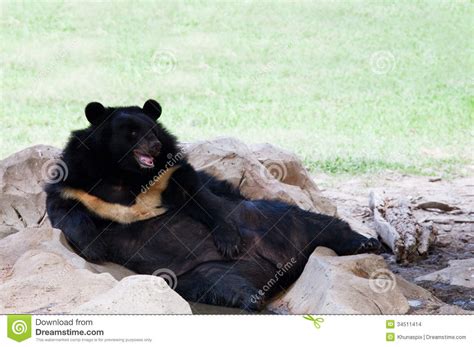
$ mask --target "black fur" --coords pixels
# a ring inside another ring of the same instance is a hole
[[[163,205],[168,208],[168,213],[155,218],[126,225],[108,221],[96,216],[75,200],[63,199],[59,193],[65,187],[80,188],[106,201],[128,205],[133,204],[140,191],[173,158],[179,156],[180,151],[175,138],[155,120],[161,115],[161,108],[156,101],[150,100],[142,108],[136,107],[106,108],[96,102],[86,106],[86,115],[91,123],[90,128],[73,132],[62,156],[69,172],[66,181],[46,186],[48,215],[55,227],[60,228],[76,251],[87,260],[96,262],[111,261],[125,266],[139,273],[152,274],[159,269],[171,269],[177,276],[177,292],[189,301],[237,307],[248,310],[260,310],[267,300],[295,281],[301,273],[309,256],[318,245],[334,249],[340,255],[354,254],[374,250],[379,247],[378,241],[356,233],[341,219],[309,212],[283,202],[264,200],[251,201],[246,199],[226,181],[219,180],[203,172],[194,170],[183,156],[173,162],[180,167],[172,176],[168,187],[163,194]],[[154,168],[142,168],[134,155],[135,149],[154,157]]]

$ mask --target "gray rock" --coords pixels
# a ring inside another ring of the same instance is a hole
[[[451,260],[448,262],[449,266],[447,268],[422,276],[416,278],[416,281],[425,281],[440,282],[444,284],[467,287],[468,288],[474,288],[474,257],[469,259],[457,260]]]
[[[15,313],[32,313],[36,314],[47,313],[68,313],[74,308],[111,289],[116,283],[112,276],[106,273],[100,274],[95,274],[87,270],[72,266],[69,260],[57,253],[46,252],[39,250],[30,250],[23,254],[16,262],[10,271],[3,278],[3,282],[0,286],[0,314]]]
[[[80,314],[191,314],[192,312],[188,303],[168,286],[166,282],[160,277],[148,275],[135,275],[123,279],[114,287],[110,290],[96,297],[90,301],[72,310],[73,313]]]
[[[241,190],[242,194],[248,198],[255,199],[278,199],[311,211],[332,215],[336,215],[336,207],[323,196],[298,158],[293,154],[268,144],[256,145],[250,147],[235,138],[219,138],[212,141],[206,141],[188,144],[184,145],[192,165],[197,169],[203,170],[219,178],[228,180]]]
[[[272,302],[268,308],[278,313],[300,314],[402,314],[409,311],[409,303],[398,286],[396,278],[388,269],[382,257],[371,254],[338,257],[331,251],[319,246],[311,256],[302,274],[295,284],[281,297]]]
[[[165,291],[166,283],[161,278],[150,276],[137,276],[131,271],[116,264],[105,264],[99,265],[89,263],[70,250],[60,230],[46,227],[40,228],[25,228],[0,240],[0,314],[17,313],[66,313],[79,312],[102,313],[191,313],[189,305],[177,294],[169,288]],[[97,311],[90,311],[93,307]],[[122,279],[119,283],[116,279]]]
[[[0,162],[0,225],[13,227],[13,230],[24,227],[29,227],[41,225],[45,222],[45,194],[42,189],[43,185],[48,178],[48,175],[52,174],[51,170],[54,159],[59,156],[60,150],[53,147],[41,145],[37,145],[26,149],[10,156]],[[0,237],[5,236],[5,233],[0,233]]]

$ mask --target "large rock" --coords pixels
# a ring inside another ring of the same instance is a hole
[[[428,291],[392,273],[388,268],[382,257],[371,254],[363,254],[351,256],[338,257],[334,251],[324,247],[318,247],[311,256],[299,279],[282,295],[274,300],[268,305],[268,309],[276,313],[291,314],[402,314],[472,314],[472,312],[464,310],[457,306],[445,304]]]
[[[60,230],[47,227],[39,227],[37,228],[25,228],[0,240],[0,285],[11,278],[11,271],[17,261],[26,253],[31,250],[40,250],[48,253],[52,253],[63,256],[63,259],[70,265],[76,268],[87,268],[88,264],[84,259],[72,252],[66,242]]]
[[[0,286],[0,314],[24,312],[22,313],[69,313],[75,307],[92,299],[98,295],[112,288],[117,283],[109,273],[95,274],[87,270],[73,267],[64,256],[56,253],[45,252],[38,250],[30,250],[22,255],[3,279],[3,283]]]
[[[26,228],[0,240],[0,314],[24,312],[35,313],[74,313],[78,312],[103,313],[190,313],[190,307],[182,298],[167,286],[161,278],[150,276],[137,276],[127,277],[135,273],[116,264],[106,264],[98,265],[89,263],[70,250],[60,230],[47,227],[40,228]],[[134,306],[138,311],[133,311]],[[96,308],[97,312],[90,309]]]
[[[118,283],[115,287],[73,310],[72,313],[83,314],[181,314],[192,314],[189,304],[169,287],[165,280],[160,277],[145,275],[136,275],[125,278]]]
[[[472,312],[464,310],[456,306],[446,304],[434,296],[428,291],[390,272],[382,257],[371,254],[338,257],[334,251],[324,247],[318,247],[311,256],[300,278],[282,295],[274,300],[268,305],[268,309],[276,313],[291,314],[442,314],[471,314]]]
[[[55,160],[60,155],[60,150],[50,146],[38,145],[24,150],[14,154],[0,162],[0,226],[0,238],[18,230],[19,228],[37,226],[45,223],[45,194],[42,189],[44,182],[49,179],[56,179],[53,165]]]
[[[416,281],[423,281],[440,282],[444,284],[450,285],[461,286],[469,288],[474,288],[474,257],[469,259],[457,260],[450,260],[448,263],[448,267],[438,271],[422,276],[416,278]]]
[[[239,187],[244,196],[251,199],[278,199],[311,211],[332,215],[336,215],[336,207],[323,197],[320,191],[299,159],[293,154],[268,144],[249,146],[234,138],[219,138],[212,141],[206,141],[188,144],[184,145],[192,165],[196,168],[207,172],[219,178],[229,180],[234,186]]]
[[[388,270],[385,262],[382,257],[371,254],[367,254],[339,257],[332,251],[319,246],[310,257],[306,266],[301,276],[285,294],[271,303],[268,308],[278,313],[299,314],[315,313],[320,314],[402,314],[408,312],[410,307],[406,298],[398,287],[395,276]]]

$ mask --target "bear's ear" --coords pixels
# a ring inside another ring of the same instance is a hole
[[[146,114],[154,120],[157,120],[160,116],[162,112],[162,108],[158,102],[152,99],[148,99],[145,103],[143,107],[143,110],[145,114]]]
[[[85,114],[87,119],[92,125],[96,125],[100,123],[104,116],[106,112],[105,108],[101,103],[97,102],[91,102],[86,106],[85,110]]]

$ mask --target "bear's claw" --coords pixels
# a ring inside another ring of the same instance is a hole
[[[233,258],[237,257],[241,250],[242,240],[238,230],[235,231],[231,229],[227,228],[217,228],[219,229],[214,231],[214,242],[218,250],[224,257],[229,258]]]
[[[361,253],[375,252],[377,251],[381,248],[381,244],[380,243],[377,239],[373,238],[371,238],[361,243],[360,252]]]

